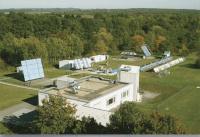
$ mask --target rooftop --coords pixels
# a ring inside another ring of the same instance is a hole
[[[61,95],[66,98],[71,99],[79,100],[81,101],[88,102],[96,98],[104,95],[114,91],[123,87],[127,85],[126,83],[119,83],[119,82],[115,84],[110,83],[110,82],[105,80],[101,80],[97,78],[91,78],[88,80],[86,80],[80,83],[80,89],[76,90],[79,92],[77,94],[73,93],[73,92],[72,88],[66,88],[59,90],[55,88],[44,91],[39,91],[52,95]]]

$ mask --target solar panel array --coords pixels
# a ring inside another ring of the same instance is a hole
[[[76,70],[82,69],[86,69],[91,67],[91,60],[88,58],[84,58],[82,59],[78,59],[74,60],[74,69],[78,69]]]
[[[185,58],[178,58],[178,59],[171,61],[165,64],[154,68],[154,72],[158,73],[171,67],[176,65],[185,61]]]
[[[143,72],[148,71],[158,66],[166,63],[174,59],[172,58],[174,57],[167,57],[169,58],[165,58],[156,62],[146,65],[140,68],[140,72],[141,71]]]
[[[25,82],[26,81],[29,81],[37,79],[44,78],[44,72],[42,62],[40,58],[36,59],[34,59],[21,61],[22,69],[24,77]]]
[[[151,54],[146,45],[143,45],[141,48],[143,51],[146,57],[152,56],[151,55]]]

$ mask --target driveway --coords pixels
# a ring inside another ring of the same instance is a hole
[[[5,109],[0,111],[0,121],[1,121],[6,117],[13,116],[20,117],[21,115],[29,113],[35,110],[36,108],[36,106],[30,104],[25,102],[18,104]]]

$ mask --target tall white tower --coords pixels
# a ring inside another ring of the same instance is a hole
[[[139,93],[139,81],[140,67],[138,66],[122,65],[121,66],[117,76],[118,81],[124,83],[129,83],[133,84],[133,100],[140,102],[141,100],[141,95]]]

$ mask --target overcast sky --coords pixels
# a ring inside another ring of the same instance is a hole
[[[120,9],[129,8],[161,8],[180,9],[200,9],[200,0],[0,0],[0,9],[17,8],[74,8],[91,9],[102,8],[107,9],[111,9],[122,8]]]

